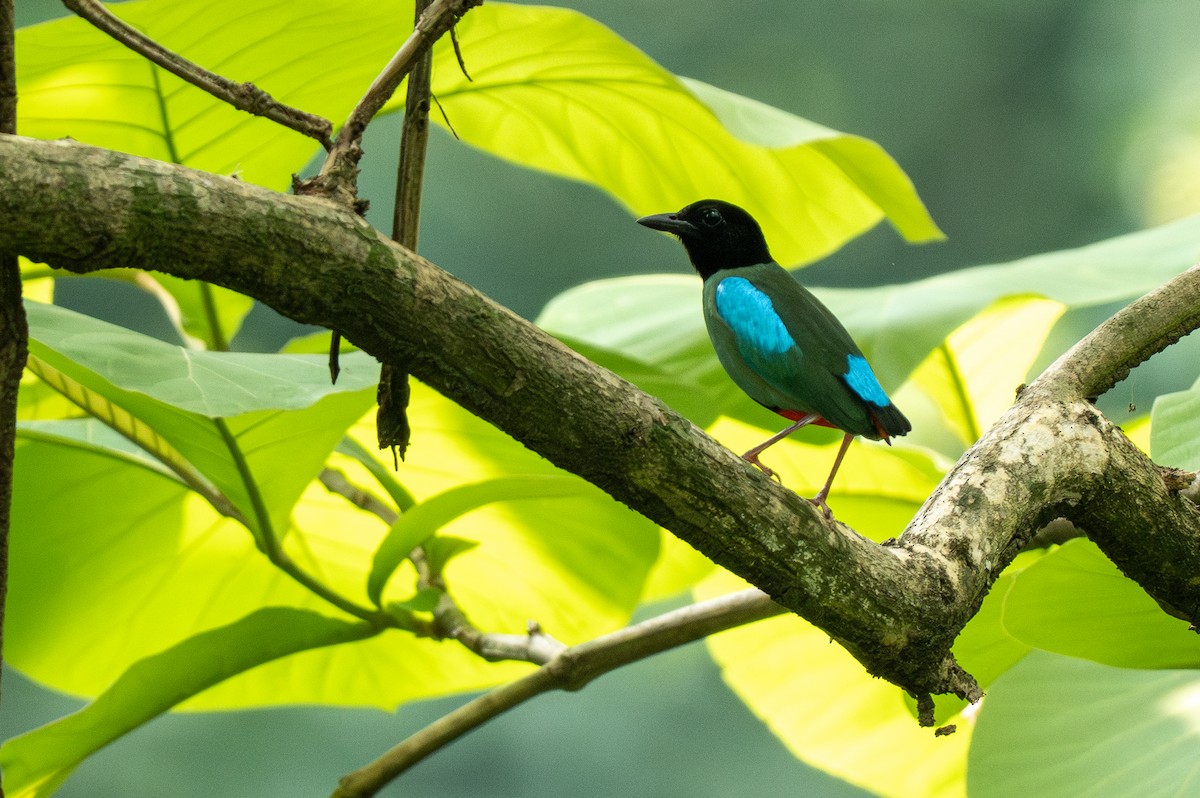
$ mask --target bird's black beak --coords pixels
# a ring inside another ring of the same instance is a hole
[[[637,223],[647,227],[680,236],[697,233],[697,229],[693,224],[680,218],[677,213],[667,213],[644,216],[638,219]]]

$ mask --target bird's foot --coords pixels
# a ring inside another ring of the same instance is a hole
[[[831,509],[827,503],[827,492],[823,490],[811,499],[807,499],[813,506],[821,510],[826,520],[833,520],[833,514]]]
[[[782,482],[778,475],[771,469],[759,461],[756,454],[749,452],[742,455],[742,459],[761,470],[768,477],[775,480],[781,484]]]

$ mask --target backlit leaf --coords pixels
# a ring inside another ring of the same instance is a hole
[[[1092,542],[1077,538],[1066,543],[1021,573],[1007,596],[1001,621],[1010,635],[1031,647],[1120,667],[1143,668],[1177,668],[1200,666],[1200,637],[1188,630],[1188,623],[1168,615],[1136,583],[1124,576]]]
[[[968,782],[972,798],[1007,798],[1018,794],[1057,797],[1139,795],[1193,795],[1200,779],[1194,756],[1196,732],[1200,727],[1200,675],[1194,670],[1144,671],[1108,667],[1081,660],[1035,652],[990,688],[979,717],[969,755]]]

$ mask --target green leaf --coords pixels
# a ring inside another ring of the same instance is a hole
[[[206,502],[143,456],[107,447],[110,442],[87,432],[96,422],[75,422],[75,432],[61,426],[22,431],[18,437],[5,648],[8,663],[33,679],[61,691],[80,696],[97,696],[140,659],[154,655],[202,632],[228,625],[263,607],[291,607],[323,614],[341,614],[271,565],[238,523],[218,515]],[[391,632],[353,646],[310,651],[267,663],[217,685],[186,702],[187,709],[223,709],[297,703],[379,707],[390,710],[402,701],[491,686],[524,671],[520,666],[486,664],[462,648]],[[315,484],[302,496],[284,543],[290,556],[337,591],[360,601],[370,558],[387,528],[373,516]],[[539,607],[512,605],[493,595],[504,612],[522,619]],[[577,601],[564,610],[590,614],[587,602]]]
[[[1139,795],[1178,796],[1194,794],[1196,788],[1195,735],[1200,725],[1200,676],[1193,670],[1171,671],[1126,670],[1035,652],[996,682],[985,699],[972,742],[967,771],[971,798],[1006,798],[1017,795],[1054,797]]]
[[[937,739],[929,729],[917,726],[900,689],[868,674],[856,660],[825,633],[796,616],[781,616],[711,636],[706,643],[727,684],[791,751],[798,758],[833,775],[882,796],[948,798],[962,796],[966,756],[971,739],[971,724],[959,715],[948,719],[958,725],[957,733]],[[722,571],[705,581],[696,592],[699,599],[737,589],[744,584]]]
[[[1153,289],[1190,267],[1200,256],[1200,215],[1169,224],[1074,249],[1037,255],[1002,264],[964,269],[902,285],[860,290],[822,290],[821,297],[851,331],[870,359],[883,385],[896,385],[951,331],[998,298],[1025,295],[1038,296],[1060,303],[1073,310],[1132,300]]]
[[[86,275],[66,273],[57,275],[60,279],[104,279],[129,285],[150,295],[161,307],[165,316],[183,340],[195,349],[227,350],[254,304],[254,299],[224,288],[195,280],[187,280],[163,273],[143,271],[129,268],[103,269]]]
[[[703,196],[719,196],[746,206],[764,223],[778,257],[786,263],[807,262],[834,249],[887,216],[912,241],[941,237],[905,175],[877,145],[693,81],[682,82],[602,25],[578,13],[561,9],[490,3],[467,14],[456,28],[473,80],[463,77],[448,40],[436,45],[432,88],[463,141],[516,163],[596,185],[639,213],[674,209]],[[153,66],[76,18],[23,29],[18,39],[21,131],[44,139],[70,135],[82,141],[186,165],[280,189],[316,149],[314,142],[268,121],[239,112]],[[250,8],[236,0],[147,0],[117,6],[119,16],[167,47],[236,81],[252,81],[281,101],[339,122],[406,36],[400,21],[413,18],[411,2],[319,2]]]
[[[424,588],[417,591],[411,598],[401,601],[393,601],[388,603],[388,610],[398,610],[402,615],[411,612],[433,612],[440,600],[443,594],[441,590],[434,588]]]
[[[228,624],[263,606],[290,606],[330,614],[332,608],[270,565],[238,523],[219,515],[208,503],[127,443],[95,435],[95,421],[23,430],[18,440],[6,656],[22,672],[57,689],[79,695],[97,695],[137,659],[154,654],[204,630]],[[659,532],[653,524],[580,481],[584,495],[576,498],[532,499],[484,507],[447,525],[436,540],[451,536],[474,546],[448,559],[445,577],[455,600],[482,630],[520,634],[532,618],[557,637],[577,643],[622,626],[636,606],[658,551]],[[390,710],[403,701],[492,686],[528,671],[521,663],[486,664],[464,649],[397,631],[352,646],[307,652],[267,664],[219,684],[185,703],[186,709],[222,709],[292,703],[374,706]],[[413,403],[417,442],[399,477],[417,500],[433,497],[459,484],[514,474],[568,479],[536,454],[419,384],[414,384]],[[343,596],[364,604],[372,558],[389,528],[376,517],[317,483],[310,483],[293,508],[283,544],[291,559]],[[360,488],[375,482],[358,460],[334,453],[331,463]],[[416,585],[416,570],[405,564],[392,580]],[[370,412],[355,427],[356,438],[373,435]]]
[[[440,577],[444,573],[449,562],[460,555],[472,550],[481,544],[477,541],[450,536],[439,536],[429,540],[426,547],[426,556],[430,571]]]
[[[904,691],[868,674],[852,656],[816,627],[794,616],[784,616],[731,630],[709,638],[708,645],[726,683],[798,758],[831,774],[883,796],[961,796],[976,712],[954,697],[937,697],[937,723],[957,725],[955,734],[936,738],[931,730],[917,725],[915,703]],[[955,656],[983,687],[1022,660],[1029,649],[1007,635],[999,623],[999,610],[1005,592],[1021,569],[1038,555],[1023,555],[1001,577],[954,645]],[[698,599],[735,589],[742,583],[725,572],[716,573],[697,588]]]
[[[177,346],[55,306],[30,303],[27,311],[39,345],[72,360],[89,364],[98,378],[184,411],[212,417],[232,417],[252,411],[302,409],[331,394],[359,391],[377,383],[377,367],[369,356],[352,353],[336,386],[330,384],[327,365],[322,358],[311,356],[199,351]]]
[[[459,33],[472,78],[470,82],[453,65],[445,49],[435,64],[433,88],[458,134],[474,146],[517,163],[585,182],[607,191],[637,214],[668,211],[705,196],[717,196],[746,207],[763,224],[777,257],[784,263],[807,262],[829,252],[891,213],[893,224],[914,241],[941,237],[906,177],[876,144],[827,129],[765,105],[692,81],[682,82],[602,25],[578,13],[561,9],[489,4],[464,17]]]
[[[130,437],[187,479],[199,475],[191,484],[209,483],[233,504],[256,534],[264,534],[263,522],[278,530],[286,530],[288,513],[346,428],[370,405],[376,366],[365,354],[347,356],[338,386],[330,386],[326,367],[321,357],[204,352],[177,347],[58,307],[29,303],[31,369],[93,415]]]
[[[1167,466],[1191,470],[1200,470],[1200,379],[1188,390],[1159,396],[1155,401],[1151,415],[1150,452],[1155,462]]]
[[[956,639],[953,646],[953,654],[961,666],[976,679],[978,684],[985,689],[1001,675],[1022,660],[1032,649],[1008,633],[1002,622],[1002,615],[1005,599],[1021,572],[1040,558],[1044,552],[1037,550],[1023,552],[1009,565],[992,586],[975,616],[970,620]],[[956,715],[969,721],[976,710],[970,710],[966,701],[954,695],[934,695],[935,709],[935,724],[942,725],[949,722]],[[914,720],[918,717],[916,701],[906,693],[903,698]]]
[[[1016,391],[1025,379],[1052,328],[1066,309],[1061,303],[1027,296],[1015,296],[998,300],[957,328],[917,367],[906,384],[893,396],[898,405],[907,408],[914,404],[911,392],[922,391],[934,405],[934,413],[920,424],[913,419],[915,432],[920,435],[933,426],[935,419],[952,430],[960,445],[955,454],[978,439],[1016,399]]]
[[[866,197],[881,210],[899,231],[912,241],[928,241],[945,238],[917,197],[911,181],[878,144],[860,137],[841,133],[760,102],[729,92],[694,79],[682,78],[681,82],[702,102],[708,106],[730,133],[742,140],[775,151],[782,151],[783,169],[803,163],[800,147],[806,147],[842,172],[838,179],[847,179]],[[795,229],[795,224],[785,222],[780,229]],[[845,205],[838,203],[843,208],[853,203],[846,197]],[[793,172],[780,177],[795,177]]]
[[[54,288],[54,271],[43,265],[34,263],[23,257],[17,257],[22,281],[22,294],[25,299],[45,303],[53,302]]]
[[[1020,573],[1006,600],[1002,618],[1005,629],[1017,640],[1036,648],[1115,666],[1137,668],[1176,668],[1200,666],[1200,637],[1188,630],[1188,623],[1167,615],[1135,582],[1124,576],[1089,540],[1073,539]]]
[[[198,634],[164,651],[138,661],[94,701],[80,711],[7,741],[0,750],[7,794],[11,796],[48,796],[89,755],[193,695],[223,680],[261,664],[308,649],[359,640],[377,632],[368,624],[346,622],[303,610],[278,607],[259,610],[224,627]]]
[[[345,455],[365,468],[370,477],[386,491],[401,512],[407,511],[417,502],[411,493],[398,482],[393,472],[369,452],[358,440],[348,436],[341,440],[336,449],[338,453]]]
[[[474,549],[455,555],[447,564],[445,577],[451,594],[480,629],[522,634],[532,618],[559,639],[581,642],[625,623],[640,599],[647,575],[659,552],[659,528],[581,479],[560,470],[498,430],[414,381],[410,409],[414,427],[413,444],[396,477],[419,503],[406,513],[419,513],[412,523],[439,530],[429,545],[449,536],[478,543]],[[365,418],[352,429],[352,436],[367,451],[374,442],[373,418]],[[338,453],[331,463],[351,474],[362,465]],[[446,499],[437,498],[452,489],[479,483],[489,486],[477,495],[470,486]],[[388,580],[394,587],[415,576],[406,565],[405,572]],[[516,486],[524,497],[517,501],[498,501]],[[438,499],[431,513],[420,510],[423,503]],[[391,468],[386,453],[372,455]],[[471,512],[461,513],[474,501],[480,502]],[[482,504],[490,490],[496,501]],[[364,473],[354,481],[372,479]]]
[[[447,524],[487,504],[531,499],[576,498],[592,495],[593,489],[578,478],[565,475],[530,475],[504,477],[458,486],[425,500],[400,516],[392,526],[374,556],[367,591],[372,602],[381,606],[383,589],[395,570],[416,547],[423,544]]]

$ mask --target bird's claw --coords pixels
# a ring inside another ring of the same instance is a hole
[[[776,472],[760,462],[756,456],[752,455],[742,455],[742,459],[761,470],[767,477],[775,480],[782,485],[782,481]]]
[[[816,497],[807,500],[815,507],[821,510],[823,515],[826,520],[833,520],[833,514],[831,509],[824,499],[819,499]]]
[[[833,514],[831,509],[827,503],[827,491],[823,490],[815,496],[806,500],[811,504],[822,511],[823,515],[826,520],[833,520]]]

